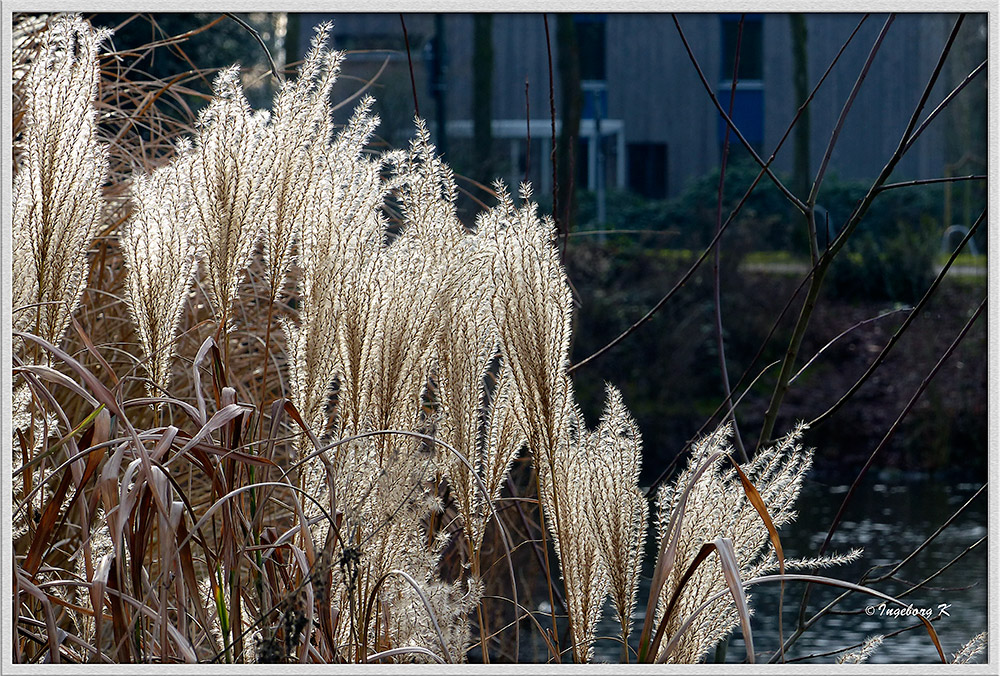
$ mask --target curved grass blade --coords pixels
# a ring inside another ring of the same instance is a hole
[[[740,571],[739,563],[733,548],[733,542],[730,538],[720,537],[714,541],[720,560],[722,571],[730,591],[734,599],[740,619],[741,627],[746,648],[748,662],[752,664],[755,660],[749,609],[746,602],[746,597]]]
[[[688,496],[700,477],[719,458],[724,454],[720,451],[715,451],[697,469],[685,489],[678,504],[677,508],[672,516],[658,554],[652,580],[643,628],[640,638],[638,662],[645,662],[654,659],[656,652],[650,650],[650,646],[653,618],[662,588],[674,567],[681,526],[684,517]]]
[[[739,464],[730,456],[728,456],[739,477],[746,496],[760,516],[767,529],[778,560],[780,574],[785,574],[785,558],[778,533],[764,501],[759,492],[743,471]],[[783,610],[784,582],[782,582],[779,595],[778,624],[779,644],[783,661],[784,658],[784,640],[782,626]]]
[[[802,581],[828,585],[868,594],[903,607],[909,607],[903,601],[874,589],[829,577],[806,574],[785,573],[783,574],[763,576],[747,580],[742,583],[744,588],[750,586],[767,582]],[[703,604],[693,611],[691,615],[684,623],[673,637],[664,652],[664,656],[668,654],[674,644],[680,637],[694,622],[698,615],[717,600],[730,591],[726,590],[712,595]],[[942,663],[947,663],[939,638],[936,631],[928,620],[919,614],[917,618],[922,622],[937,650]],[[656,661],[662,662],[662,658]]]

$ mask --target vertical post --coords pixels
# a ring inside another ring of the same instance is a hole
[[[539,152],[540,182],[541,189],[539,194],[550,194],[553,188],[552,181],[552,173],[551,154],[547,152]]]
[[[576,165],[575,148],[580,135],[580,124],[583,102],[582,98],[578,43],[573,14],[560,12],[557,16],[557,30],[556,34],[558,67],[558,73],[562,99],[561,128],[557,151],[558,189],[557,201],[559,206],[558,222],[561,236],[567,237],[576,215],[575,178]]]
[[[591,190],[596,190],[597,186],[597,148],[596,137],[593,124],[585,126],[586,131],[587,145],[588,150],[587,155],[587,182],[586,189]]]

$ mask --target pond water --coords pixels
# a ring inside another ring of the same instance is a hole
[[[941,526],[980,488],[981,484],[941,482],[928,479],[908,480],[885,476],[864,481],[853,497],[830,549],[843,553],[854,547],[864,547],[862,558],[853,564],[821,570],[819,574],[855,583],[873,566],[891,566],[906,557]],[[987,629],[987,543],[985,539],[925,586],[902,598],[916,608],[937,612],[943,603],[948,614],[933,622],[948,660],[972,636]],[[786,654],[786,660],[809,663],[833,663],[837,655],[810,658],[859,643],[872,634],[886,635],[919,623],[918,618],[893,615],[874,598],[855,593],[840,604],[840,613],[827,615],[804,633]],[[899,581],[889,580],[872,586],[894,596],[909,587],[906,583],[924,581],[987,535],[987,491],[983,491],[946,530],[895,575]],[[816,553],[849,487],[849,482],[806,480],[797,504],[799,518],[779,531],[786,557],[805,557]],[[752,591],[754,647],[762,663],[778,648],[778,598],[781,587],[776,583],[757,586]],[[870,658],[869,663],[939,663],[938,654],[923,625],[886,639]],[[786,638],[795,626],[805,584],[796,582],[786,584],[782,627]],[[840,594],[838,589],[814,585],[810,596],[809,615]],[[595,644],[595,662],[617,662],[620,657],[620,645],[604,639]],[[632,640],[637,641],[648,591],[651,561],[656,552],[649,553]],[[738,627],[729,641],[726,662],[744,662],[745,648]],[[610,606],[598,630],[598,636],[613,636],[618,629]]]

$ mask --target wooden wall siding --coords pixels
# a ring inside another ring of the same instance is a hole
[[[669,193],[679,193],[687,181],[718,166],[718,119],[677,34],[672,18],[666,14],[610,14],[606,15],[608,116],[624,120],[627,143],[662,142],[669,144]],[[899,14],[893,24],[852,109],[831,160],[830,171],[844,178],[873,179],[894,149],[938,57],[956,16],[943,14]],[[523,119],[525,114],[524,81],[528,77],[532,118],[549,117],[548,68],[543,18],[540,14],[495,14],[493,119]],[[790,23],[786,14],[765,14],[763,18],[765,137],[763,152],[766,158],[795,114],[799,102],[793,99]],[[842,107],[885,20],[885,14],[870,16],[813,102],[811,153],[813,172],[818,165]],[[448,120],[471,119],[472,93],[472,16],[456,13],[445,17],[448,46]],[[933,125],[896,170],[895,180],[941,176],[945,163],[959,159],[949,155],[945,129],[970,112],[957,106]],[[854,14],[815,14],[807,16],[810,87],[816,82],[861,18]],[[678,18],[709,81],[718,91],[721,55],[719,15],[683,14]],[[413,113],[405,55],[395,58],[382,86],[375,92],[388,125],[408,126]],[[334,32],[388,34],[400,31],[398,14],[304,14],[300,39],[307,45],[313,23],[333,18]],[[434,14],[407,14],[422,115],[433,124],[435,106],[427,87],[422,45],[434,33]],[[969,54],[961,65],[946,70],[928,105],[927,112],[986,55]],[[345,64],[345,74],[371,77],[382,61],[370,57]],[[792,170],[794,139],[788,140],[775,163],[780,171]],[[973,16],[966,23],[960,40],[983,25],[983,17]],[[550,14],[554,68],[557,63],[556,23]],[[405,128],[394,139],[406,138]]]
[[[897,15],[847,118],[831,159],[830,171],[846,178],[874,178],[894,150],[929,77],[955,17],[940,15]],[[810,150],[814,171],[821,159],[843,106],[885,20],[885,14],[870,17],[843,55],[811,106],[812,140]],[[785,55],[792,53],[788,18],[782,15],[771,15],[765,20],[766,70],[766,144],[770,149],[778,140],[797,110],[793,87],[781,85],[791,81],[793,65]],[[808,21],[809,75],[811,86],[818,80],[858,22],[861,15],[813,15]],[[897,168],[897,175],[915,178],[939,175],[943,166],[941,126],[931,128]],[[791,152],[779,155],[778,168],[787,171],[792,168]]]

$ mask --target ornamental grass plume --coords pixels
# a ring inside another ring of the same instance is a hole
[[[293,244],[300,239],[303,228],[309,217],[308,211],[325,171],[325,151],[333,133],[331,116],[330,91],[338,76],[343,53],[329,51],[325,46],[332,24],[325,23],[317,26],[310,49],[298,70],[295,78],[284,82],[275,97],[268,131],[273,154],[271,175],[265,190],[273,201],[267,210],[262,240],[263,266],[269,301],[275,301],[291,268]]]
[[[372,100],[365,98],[331,145],[314,148],[317,173],[310,175],[297,261],[300,271],[298,324],[282,318],[280,322],[288,341],[290,396],[306,421],[319,435],[326,429],[328,414],[325,409],[334,380],[338,381],[340,404],[337,418],[341,431],[360,427],[360,411],[354,406],[362,381],[361,363],[362,333],[370,309],[365,300],[365,286],[371,271],[368,261],[381,246],[385,230],[385,221],[380,209],[391,187],[381,176],[391,158],[366,156],[363,151],[379,119],[370,115]]]
[[[169,384],[173,339],[180,321],[197,264],[196,251],[197,241],[192,225],[194,214],[185,179],[188,173],[183,165],[192,159],[181,147],[178,160],[156,170],[149,175],[136,177],[132,190],[135,209],[131,218],[122,228],[120,239],[122,255],[127,271],[125,295],[137,333],[147,358],[150,377],[149,390],[152,397],[156,387],[165,390]]]
[[[963,645],[953,656],[953,664],[966,664],[973,663],[976,658],[987,650],[988,646],[988,636],[987,632],[983,632],[976,635]]]
[[[273,135],[268,133],[265,115],[253,113],[240,85],[238,65],[220,71],[213,84],[214,98],[198,117],[199,132],[187,158],[175,160],[183,169],[193,205],[194,227],[198,238],[206,288],[222,335],[229,331],[228,322],[241,280],[251,260],[270,206],[271,194],[270,185],[274,148]]]
[[[94,29],[78,15],[68,15],[55,19],[47,30],[42,33],[18,87],[24,100],[20,139],[14,139],[20,159],[13,178],[12,250],[15,261],[12,292],[13,328],[17,331],[29,330],[52,344],[60,342],[85,286],[87,267],[87,251],[101,224],[104,205],[102,190],[108,164],[106,144],[101,143],[94,105],[99,83],[98,52],[111,32]]]
[[[836,664],[860,664],[866,662],[868,659],[884,641],[884,635],[878,634],[866,638],[858,649],[847,653],[837,658]]]
[[[554,232],[551,219],[539,219],[532,204],[516,210],[506,193],[498,190],[501,216],[493,233],[502,254],[493,259],[494,293],[492,306],[503,355],[510,367],[514,396],[514,412],[534,457],[540,500],[557,555],[565,590],[574,660],[582,662],[591,660],[596,627],[605,599],[612,588],[625,642],[638,582],[638,572],[645,539],[645,499],[638,490],[640,438],[617,390],[610,388],[603,421],[596,431],[588,432],[574,398],[567,372],[572,297],[552,239]],[[608,505],[594,494],[596,490],[621,501],[611,513],[603,512]],[[527,199],[531,192],[525,187],[521,196]],[[604,522],[616,517],[616,524]]]
[[[583,511],[609,577],[609,591],[621,629],[623,662],[628,662],[628,640],[632,627],[632,616],[635,608],[646,539],[648,508],[647,500],[638,485],[641,466],[641,438],[638,426],[625,407],[621,393],[608,383],[606,408],[595,434],[594,452],[586,459],[589,471]]]
[[[734,468],[722,469],[727,456],[733,456],[731,425],[724,425],[694,445],[687,467],[672,484],[662,486],[656,497],[658,539],[667,537],[671,522],[680,529],[674,565],[656,603],[655,624],[659,625],[670,601],[704,544],[722,537],[731,539],[740,579],[746,580],[779,568],[767,528],[749,498]],[[775,445],[761,450],[742,470],[761,496],[775,528],[779,528],[795,519],[794,506],[805,474],[811,466],[813,450],[801,447],[800,439],[805,426],[800,425]],[[682,634],[671,652],[666,652],[666,641],[659,646],[658,660],[674,663],[697,663],[741,622],[732,596],[722,596],[699,613],[690,629]],[[711,556],[702,561],[681,591],[666,624],[666,637],[676,634],[684,621],[712,596],[727,588],[720,558]],[[845,554],[798,560],[785,560],[786,568],[825,567],[843,564],[857,559],[862,551],[855,549]]]

